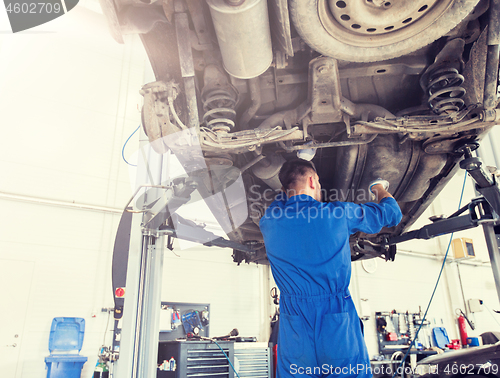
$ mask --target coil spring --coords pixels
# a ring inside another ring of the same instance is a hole
[[[467,91],[461,86],[464,81],[464,77],[454,68],[449,67],[436,70],[429,75],[429,82],[427,86],[428,95],[429,95],[428,103],[433,112],[440,115],[448,114],[459,111],[464,107],[465,103],[462,98]]]
[[[204,101],[203,107],[205,112],[203,118],[205,125],[213,131],[222,131],[229,132],[235,125],[234,119],[236,118],[236,112],[234,109],[237,99],[230,91],[223,89],[216,89],[209,92]]]

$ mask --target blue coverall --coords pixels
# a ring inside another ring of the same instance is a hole
[[[402,216],[399,206],[393,198],[384,198],[379,204],[369,203],[360,205],[346,202],[322,203],[305,194],[292,196],[289,200],[282,192],[268,208],[259,222],[274,278],[281,293],[280,302],[280,322],[278,345],[277,377],[371,377],[370,362],[363,336],[362,325],[348,290],[351,273],[351,259],[349,236],[356,232],[377,233],[385,226],[390,227],[398,224]]]

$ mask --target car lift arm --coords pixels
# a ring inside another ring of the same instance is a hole
[[[206,230],[192,221],[183,218],[177,214],[171,214],[171,222],[175,227],[163,226],[159,226],[158,235],[163,235],[189,241],[200,243],[206,246],[215,246],[234,249],[248,253],[255,253],[255,251],[252,247],[226,239]]]
[[[464,153],[464,158],[460,163],[460,167],[468,172],[476,183],[476,190],[483,195],[473,200],[467,205],[463,207],[446,219],[439,219],[434,222],[419,229],[408,232],[398,236],[388,238],[384,244],[386,247],[399,243],[415,239],[428,239],[438,236],[473,228],[482,225],[485,237],[498,295],[500,300],[500,220],[499,216],[500,212],[500,189],[498,186],[494,175],[490,174],[483,169],[481,159],[477,157],[472,157],[472,151],[478,148],[478,144],[469,144],[461,147],[456,151]],[[468,214],[462,215],[461,214],[468,210]]]
[[[465,230],[476,227],[485,222],[489,222],[493,220],[493,216],[490,205],[485,198],[481,197],[471,201],[470,203],[449,217],[444,219],[439,219],[434,222],[419,229],[408,232],[398,236],[392,237],[387,239],[386,244],[391,245],[415,239],[430,239],[434,237],[451,233]],[[469,213],[465,215],[459,215],[465,211],[469,209]]]

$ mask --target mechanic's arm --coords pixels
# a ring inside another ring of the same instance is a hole
[[[349,231],[351,234],[359,231],[371,234],[378,233],[384,227],[392,227],[397,225],[402,219],[402,213],[399,206],[391,194],[387,191],[389,183],[383,179],[380,183],[376,182],[370,185],[369,189],[376,197],[379,203],[370,202],[365,204],[359,205],[350,203],[345,206],[356,212],[346,213]]]

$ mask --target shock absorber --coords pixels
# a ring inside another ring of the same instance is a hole
[[[235,124],[234,120],[236,116],[236,112],[234,108],[236,104],[236,100],[229,91],[222,89],[214,89],[205,96],[203,98],[203,107],[205,112],[203,116],[203,119],[206,126],[214,131],[223,131],[228,132],[234,128]]]
[[[235,107],[238,99],[238,93],[235,87],[229,83],[226,76],[214,64],[206,67],[204,77],[205,84],[202,91],[202,97],[204,113],[203,118],[205,126],[216,132],[229,132],[234,128],[236,115]]]
[[[440,115],[444,115],[459,111],[464,107],[465,103],[462,98],[467,91],[461,86],[464,82],[464,78],[456,68],[448,67],[443,68],[439,68],[430,72],[427,87],[427,91],[429,96],[428,103],[433,112]]]
[[[462,86],[464,78],[460,73],[464,65],[462,57],[465,45],[465,41],[459,37],[448,41],[436,57],[434,63],[429,66],[420,78],[420,83],[421,87],[428,97],[427,101],[430,108],[435,114],[444,115],[459,111],[465,106],[465,101],[461,98],[465,95],[466,91]]]

